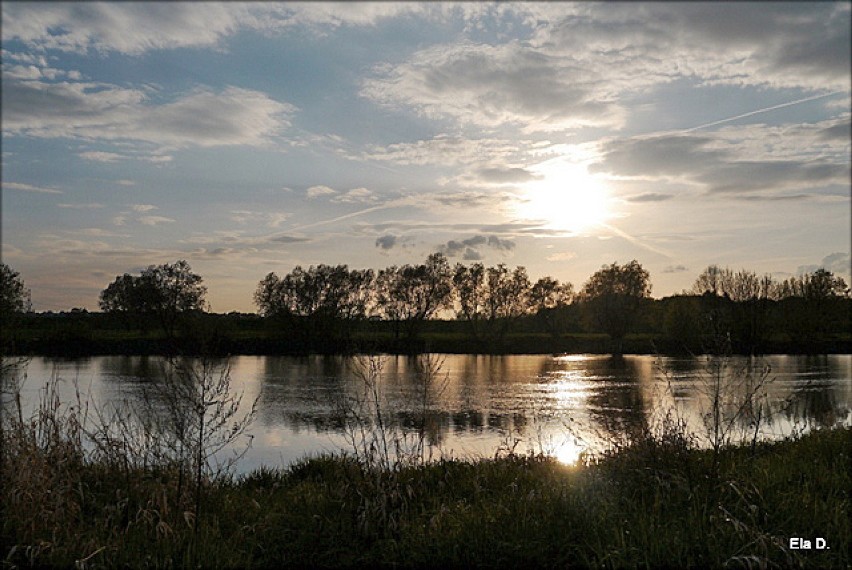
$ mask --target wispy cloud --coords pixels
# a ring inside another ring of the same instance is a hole
[[[148,212],[154,210],[159,208],[155,205],[147,204],[132,204],[131,207],[133,211],[141,213]]]
[[[247,210],[233,210],[230,216],[231,220],[240,224],[261,224],[270,228],[278,228],[285,221],[291,218],[291,214],[284,212],[259,212]]]
[[[128,158],[123,155],[111,152],[97,151],[88,151],[77,154],[83,159],[97,162],[112,163]]]
[[[667,194],[650,192],[636,195],[629,196],[624,199],[630,202],[635,202],[639,203],[648,202],[659,202],[669,200],[673,198],[672,194]]]
[[[141,216],[138,221],[144,225],[153,226],[165,223],[173,223],[177,220],[162,216]]]
[[[62,191],[54,188],[36,186],[24,183],[10,182],[4,182],[2,182],[2,189],[36,193],[53,194],[62,194]]]
[[[58,203],[57,207],[65,209],[76,209],[80,210],[89,209],[100,209],[105,207],[105,205],[100,203],[79,203],[75,204],[71,203]]]

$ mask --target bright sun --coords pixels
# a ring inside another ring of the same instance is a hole
[[[608,194],[605,184],[601,179],[589,173],[585,165],[567,161],[562,158],[543,163],[534,169],[539,178],[527,184],[516,206],[516,214],[525,219],[542,221],[545,228],[577,233],[590,229],[606,221],[609,217],[609,211],[607,206]]]

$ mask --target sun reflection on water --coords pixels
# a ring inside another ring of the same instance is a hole
[[[552,455],[556,460],[565,465],[571,466],[576,465],[579,461],[582,453],[586,451],[586,447],[582,445],[573,437],[566,437],[564,442],[553,451]]]

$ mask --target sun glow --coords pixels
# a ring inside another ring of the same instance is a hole
[[[553,456],[556,460],[565,465],[577,465],[582,454],[586,449],[573,438],[566,438],[562,444],[554,450]]]
[[[542,164],[532,170],[537,176],[537,180],[527,183],[516,207],[516,213],[523,219],[542,221],[544,228],[574,233],[588,231],[605,222],[611,216],[608,207],[608,194],[606,186],[602,179],[588,172],[586,165],[568,161],[560,158]]]

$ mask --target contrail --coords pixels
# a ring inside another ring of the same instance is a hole
[[[644,243],[638,239],[615,227],[609,224],[601,222],[599,225],[608,229],[617,235],[640,247],[662,256],[668,259],[672,259],[672,255],[664,251]]]
[[[840,90],[829,93],[813,96],[793,101],[772,106],[731,117],[715,121],[686,129],[678,132],[687,133],[700,129],[726,123],[747,117],[807,102],[824,98],[843,93],[845,93],[845,90]]]
[[[341,221],[376,211],[406,205],[412,203],[412,198],[408,197],[389,201],[380,205],[375,206],[333,218],[291,228],[287,231],[298,231]]]

